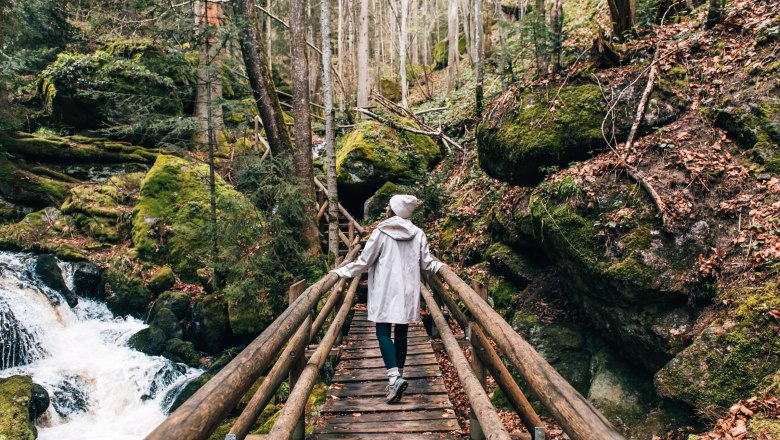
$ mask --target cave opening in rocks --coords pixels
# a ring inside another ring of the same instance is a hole
[[[377,190],[381,187],[381,183],[362,183],[358,185],[352,184],[339,184],[338,189],[339,201],[346,210],[357,220],[364,220],[364,206],[366,201],[375,194]]]

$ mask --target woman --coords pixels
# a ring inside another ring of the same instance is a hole
[[[420,289],[421,269],[436,273],[444,265],[430,255],[426,234],[409,220],[419,202],[416,197],[409,195],[395,195],[390,200],[387,209],[387,219],[381,222],[370,236],[360,257],[354,262],[333,271],[341,277],[349,278],[368,270],[368,319],[376,323],[376,334],[389,381],[386,403],[399,402],[408,384],[402,375],[406,357],[408,324],[420,320]],[[391,325],[395,325],[395,345],[390,337]]]

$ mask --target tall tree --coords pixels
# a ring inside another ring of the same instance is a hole
[[[195,12],[198,47],[198,68],[195,107],[194,113],[200,124],[200,129],[196,136],[196,142],[201,145],[206,145],[211,141],[206,134],[210,130],[221,131],[223,124],[223,114],[221,102],[223,89],[221,71],[223,60],[223,45],[219,37],[221,14],[220,4],[216,2],[207,0],[203,1],[199,0],[193,3]]]
[[[476,99],[476,115],[481,118],[483,106],[483,39],[484,33],[483,28],[482,5],[482,0],[475,0],[474,4],[475,46],[475,57],[476,83],[475,87]]]
[[[233,0],[234,15],[238,18],[239,41],[246,71],[260,117],[263,123],[268,141],[273,154],[279,156],[290,156],[293,150],[292,140],[286,127],[281,108],[269,71],[269,63],[266,57],[257,14],[252,0]]]
[[[331,60],[330,9],[329,0],[321,0],[321,20],[322,68],[324,102],[326,122],[326,176],[328,193],[329,233],[328,248],[334,259],[339,257],[338,217],[339,218],[337,187],[335,143],[335,130],[333,100],[333,87],[330,72]]]
[[[550,18],[550,37],[551,43],[550,70],[556,72],[560,69],[561,63],[561,57],[563,37],[563,24],[564,20],[563,9],[563,0],[553,0]]]
[[[400,72],[400,78],[402,93],[402,103],[403,107],[408,107],[408,97],[407,66],[408,17],[409,7],[409,0],[401,0],[401,29],[399,33],[399,50]]]
[[[533,12],[533,19],[532,28],[537,66],[537,68],[540,72],[545,70],[547,66],[546,60],[548,54],[546,17],[545,4],[545,0],[535,0],[535,9]]]
[[[632,32],[635,25],[636,16],[637,0],[608,0],[608,4],[612,23],[614,36],[619,39],[625,38],[628,33]]]
[[[498,18],[498,26],[499,40],[501,48],[500,63],[500,73],[502,84],[502,91],[506,92],[508,90],[508,86],[510,79],[514,84],[515,80],[511,60],[506,47],[506,40],[504,32],[505,23],[506,21],[501,6],[500,0],[495,0],[495,4],[496,14]]]
[[[448,92],[458,88],[460,83],[459,42],[458,5],[456,0],[449,0],[448,27],[448,43],[449,47],[448,56]]]
[[[302,220],[301,229],[301,240],[306,250],[306,257],[312,258],[319,254],[319,235],[315,220],[316,214],[311,142],[312,140],[310,106],[309,72],[306,41],[307,31],[307,0],[290,0],[290,7],[291,75],[293,92],[292,105],[292,115],[294,119],[294,131],[295,147],[293,151],[293,160],[296,175],[303,184],[304,192],[304,206],[306,213],[306,218]]]
[[[368,29],[369,11],[369,0],[360,0],[360,6],[359,27],[357,49],[357,107],[367,107],[369,102],[369,37]]]

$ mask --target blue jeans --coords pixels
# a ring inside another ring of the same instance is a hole
[[[376,334],[381,354],[385,365],[387,369],[396,368],[404,368],[407,352],[407,346],[408,324],[395,324],[395,342],[391,338],[391,323],[376,323]]]

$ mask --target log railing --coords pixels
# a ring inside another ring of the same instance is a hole
[[[540,399],[542,404],[550,411],[566,433],[574,440],[625,440],[622,436],[597,409],[578,392],[521,336],[471,287],[447,266],[443,266],[437,276],[428,274],[425,278],[441,300],[445,304],[464,330],[471,327],[472,337],[483,350],[477,350],[477,355],[491,372],[507,395],[530,432],[534,432],[541,422],[510,376],[490,342],[489,337]],[[439,277],[454,291],[458,298],[467,308],[476,325],[468,326],[465,316],[459,309],[455,300],[446,290]],[[494,411],[492,407],[479,407],[472,401],[472,408],[476,413],[482,430],[491,438],[487,431],[487,415],[479,413]],[[426,288],[422,291],[429,308],[438,310],[438,306]],[[473,370],[463,371],[457,369],[460,379],[471,381],[469,374],[473,375]],[[446,322],[439,325],[435,311],[431,310],[440,332],[444,338]],[[458,357],[448,349],[448,354]]]

